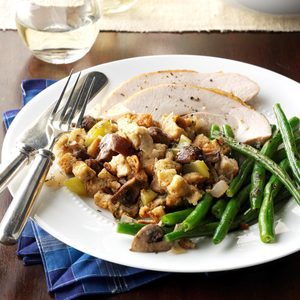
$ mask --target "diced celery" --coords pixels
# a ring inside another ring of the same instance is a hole
[[[182,147],[190,145],[192,142],[188,137],[182,134],[180,137],[179,142],[177,146],[180,148],[182,148]]]
[[[186,136],[182,134],[180,137],[178,144],[177,144],[170,150],[176,155],[179,150],[186,146],[187,146],[191,145],[192,141]]]
[[[184,174],[194,172],[196,172],[200,174],[204,177],[208,178],[209,176],[209,170],[207,166],[203,160],[197,160],[190,163],[183,165],[183,172]]]
[[[86,146],[89,146],[94,140],[100,136],[102,137],[106,135],[107,134],[112,132],[112,125],[110,121],[108,120],[102,120],[98,122],[88,131],[85,141]]]
[[[142,200],[143,205],[147,205],[148,204],[156,198],[157,194],[158,193],[156,193],[151,189],[142,189],[140,193],[141,197],[141,202]]]
[[[66,180],[65,180],[63,184],[72,192],[80,196],[84,196],[86,195],[86,191],[84,183],[79,179],[77,177],[73,177]]]

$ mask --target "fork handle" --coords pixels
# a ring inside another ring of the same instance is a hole
[[[31,154],[36,150],[29,146],[25,145],[23,145],[19,150],[19,152],[17,156],[7,165],[4,168],[0,173],[0,193],[5,189],[19,171],[29,162]]]
[[[29,217],[36,199],[39,194],[50,167],[54,159],[54,155],[51,151],[44,149],[40,149],[37,154],[29,171],[16,194],[9,206],[0,224],[0,242],[6,245],[11,245],[16,243]]]

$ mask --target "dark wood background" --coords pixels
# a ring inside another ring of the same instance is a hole
[[[39,78],[59,79],[67,76],[72,67],[76,71],[92,66],[111,61],[138,56],[162,54],[189,54],[215,56],[237,60],[265,67],[300,82],[300,33],[185,33],[181,34],[169,33],[120,33],[110,32],[100,33],[92,49],[84,58],[77,62],[69,65],[52,65],[42,62],[31,56],[30,52],[24,47],[15,31],[0,31],[0,109],[1,113],[6,110],[19,107],[21,103],[20,81],[24,79]],[[207,299],[211,300],[220,299],[300,299],[300,252],[281,259],[259,266],[228,272],[214,273],[207,276],[203,274],[174,274],[125,294],[93,297],[99,299],[123,300],[142,299]],[[0,246],[0,299],[36,299],[41,300],[53,298],[47,291],[42,265],[24,267],[21,262],[16,256],[16,247]],[[5,191],[0,196],[0,219],[4,213],[11,199],[9,192]],[[5,135],[3,124],[1,124],[0,133],[1,146]],[[297,101],[300,96],[295,95]]]

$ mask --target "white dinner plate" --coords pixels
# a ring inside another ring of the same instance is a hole
[[[300,249],[300,208],[292,198],[276,216],[276,242],[272,244],[263,244],[259,239],[258,225],[252,225],[249,230],[230,233],[220,245],[213,245],[209,237],[201,240],[197,249],[188,251],[183,254],[175,254],[171,252],[159,253],[136,253],[129,251],[133,237],[116,233],[116,223],[108,212],[98,211],[91,200],[83,199],[71,193],[64,188],[55,190],[44,187],[41,193],[37,207],[32,217],[42,228],[60,240],[77,249],[99,258],[124,265],[152,270],[178,272],[206,272],[236,269],[268,262],[293,253]],[[300,115],[299,97],[300,93],[300,84],[281,75],[265,69],[245,63],[219,58],[201,56],[179,55],[166,55],[133,58],[104,64],[87,69],[83,73],[90,71],[102,71],[109,77],[109,84],[104,91],[99,94],[93,102],[99,102],[108,93],[124,80],[140,73],[168,69],[192,69],[201,72],[214,72],[218,71],[235,72],[248,76],[259,84],[261,91],[256,100],[252,102],[256,109],[263,113],[272,121],[274,120],[272,109],[274,103],[279,102],[288,116]],[[13,155],[17,138],[36,116],[42,113],[52,101],[56,100],[65,82],[65,79],[54,84],[39,94],[20,111],[8,131],[3,146],[3,162],[8,161]],[[14,195],[22,179],[25,174],[21,174],[10,186],[10,192]]]

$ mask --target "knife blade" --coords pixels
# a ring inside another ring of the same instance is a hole
[[[24,166],[30,162],[32,156],[34,156],[35,152],[40,149],[46,147],[48,144],[48,140],[45,129],[46,127],[47,121],[53,109],[53,105],[50,105],[31,125],[31,126],[22,133],[22,135],[17,142],[19,144],[18,149],[18,153],[14,159],[7,165],[1,170],[0,177],[0,193],[5,189],[15,176]],[[94,77],[95,78],[93,87],[89,101],[93,99],[104,87],[107,83],[108,79],[105,74],[100,72],[94,71],[88,73],[80,79],[78,87],[74,92],[72,96],[72,101],[75,101],[79,95],[80,90],[84,82],[86,81],[86,88],[82,90],[81,96],[83,100],[87,94],[88,89]],[[66,93],[65,98],[67,99],[70,95],[70,91]]]

